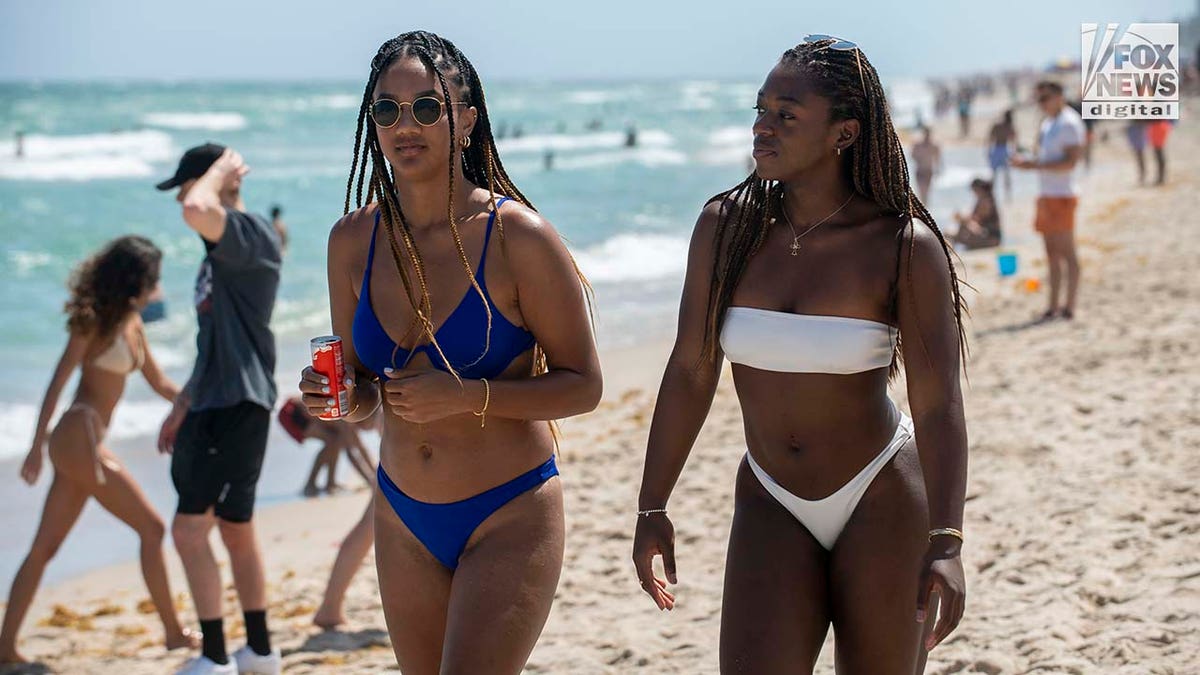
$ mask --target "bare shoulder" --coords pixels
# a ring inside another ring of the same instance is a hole
[[[700,250],[707,256],[711,256],[715,245],[715,239],[722,221],[729,220],[736,222],[748,207],[745,196],[737,197],[731,190],[719,194],[708,200],[703,206],[693,230],[691,244],[693,252]]]
[[[909,227],[906,218],[902,222],[905,227],[905,243],[904,250],[912,255],[905,255],[905,264],[910,264],[918,266],[933,264],[940,268],[945,268],[947,264],[947,252],[943,245],[941,238],[930,225],[918,219],[913,219]]]
[[[940,296],[949,292],[952,285],[952,276],[953,256],[944,246],[940,237],[931,226],[917,219],[913,219],[910,226],[906,219],[904,223],[903,244],[897,249],[900,253],[899,267],[901,279],[913,279],[918,294],[932,294],[928,297]],[[909,284],[901,284],[900,291],[902,295],[907,293]]]
[[[134,312],[130,321],[135,336],[144,343],[146,342],[145,324],[141,316],[140,312]]]
[[[498,221],[503,225],[505,237],[514,237],[528,239],[535,239],[552,237],[557,238],[558,234],[551,223],[541,214],[535,210],[519,202],[510,199],[504,202],[497,214]]]
[[[738,204],[727,198],[715,198],[705,203],[702,208],[694,229],[696,234],[703,234],[711,236],[715,231],[721,219],[728,212],[736,213],[742,209],[742,205]]]
[[[90,328],[68,327],[68,338],[65,352],[75,358],[81,359],[86,353],[90,351],[97,338],[96,330]]]
[[[923,250],[941,251],[941,245],[937,235],[929,225],[919,219],[911,219],[905,214],[883,212],[877,215],[869,216],[853,227],[864,232],[873,244],[877,242],[881,245],[890,245],[894,250],[903,238],[905,250],[914,246]]]
[[[497,215],[497,221],[502,230],[505,251],[518,265],[524,262],[531,262],[537,258],[565,248],[558,232],[544,216],[526,205],[510,200],[502,205]]]
[[[346,214],[337,220],[331,228],[328,245],[330,254],[341,254],[360,249],[364,242],[368,240],[372,232],[378,207],[377,203],[372,203]]]
[[[97,336],[95,329],[91,328],[69,327],[68,332],[68,342],[72,345],[85,345],[89,344],[95,340]]]

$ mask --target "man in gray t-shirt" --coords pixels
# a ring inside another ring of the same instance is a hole
[[[260,215],[230,209],[225,216],[223,235],[216,243],[204,240],[206,254],[196,278],[194,301],[198,320],[197,357],[192,377],[187,384],[191,412],[229,407],[242,402],[252,402],[268,410],[273,409],[277,394],[274,373],[276,357],[274,337],[269,326],[278,286],[281,256],[278,236],[273,227]]]
[[[248,170],[238,153],[213,143],[190,149],[184,155],[174,176],[156,186],[161,190],[177,189],[185,223],[201,236],[206,252],[195,283],[195,303],[198,323],[197,356],[193,371],[160,430],[159,451],[172,453],[171,474],[179,499],[171,533],[184,565],[202,633],[202,654],[185,667],[182,673],[278,673],[281,666],[279,651],[271,648],[266,623],[266,596],[262,561],[252,519],[256,487],[265,452],[271,412],[275,402],[275,341],[269,325],[279,283],[281,245],[278,233],[263,216],[247,213],[239,188]],[[230,656],[226,651],[222,622],[222,583],[208,537],[215,524],[228,551],[245,622],[247,645]]]

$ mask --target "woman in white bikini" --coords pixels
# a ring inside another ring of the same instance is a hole
[[[836,635],[836,672],[880,675],[921,673],[925,653],[952,631],[963,613],[962,527],[967,447],[959,382],[963,308],[946,241],[912,187],[876,71],[854,43],[825,36],[812,36],[784,54],[759,90],[754,135],[755,174],[705,205],[693,235],[674,351],[663,379],[651,427],[632,556],[643,588],[663,610],[675,603],[666,583],[675,583],[674,533],[666,504],[710,406],[725,356],[729,358],[743,415],[748,450],[737,476],[722,607],[720,659],[722,673],[810,673],[831,624]],[[887,384],[903,363],[912,418],[891,403]],[[650,562],[661,554],[668,579],[655,578]]]
[[[160,369],[150,354],[139,314],[157,287],[162,253],[147,238],[126,235],[109,243],[75,269],[70,281],[70,297],[66,305],[69,340],[45,394],[32,445],[21,469],[21,477],[32,486],[42,471],[44,449],[48,448],[54,474],[35,539],[13,582],[0,634],[0,664],[25,662],[16,649],[16,638],[46,567],[69,532],[90,496],[136,531],[140,539],[140,561],[150,596],[164,626],[167,649],[196,645],[195,638],[181,626],[172,602],[162,549],[165,527],[162,519],[114,454],[104,444],[105,433],[129,375],[139,370],[156,393],[172,402],[179,389]],[[64,386],[77,367],[82,371],[73,401],[51,432],[49,424]]]

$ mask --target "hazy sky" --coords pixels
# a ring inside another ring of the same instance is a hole
[[[425,27],[456,41],[486,79],[605,79],[681,77],[759,77],[781,53],[809,32],[834,34],[857,41],[885,75],[951,74],[1023,64],[1039,66],[1058,56],[1079,58],[1081,22],[1165,21],[1195,11],[1200,0],[1001,0],[990,2],[835,0],[823,3],[758,1],[554,0],[391,0],[293,0],[289,2],[210,0],[199,2],[112,0],[0,0],[0,80],[93,79],[359,79],[381,41],[406,30]]]

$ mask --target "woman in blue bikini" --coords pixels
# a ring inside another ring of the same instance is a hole
[[[600,400],[601,376],[589,322],[589,290],[554,228],[536,211],[508,177],[497,153],[481,83],[473,66],[450,41],[424,31],[406,33],[383,44],[373,60],[360,112],[344,217],[332,228],[328,246],[329,290],[333,332],[342,337],[350,391],[350,422],[366,418],[382,403],[385,407],[375,516],[377,565],[382,603],[396,659],[405,673],[469,672],[517,673],[522,670],[548,616],[562,565],[564,538],[562,495],[554,460],[555,437],[549,421],[591,411]],[[324,378],[306,368],[300,386],[308,410],[320,415],[329,399]]]

